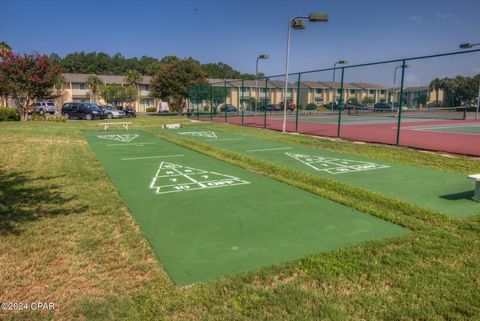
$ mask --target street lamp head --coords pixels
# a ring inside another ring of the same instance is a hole
[[[459,47],[462,49],[468,49],[473,47],[473,45],[469,43],[462,43],[464,44],[460,44]]]
[[[347,64],[350,63],[346,60],[340,60],[336,63],[341,64]]]
[[[262,54],[257,57],[260,59],[269,59],[270,57],[270,55],[266,54]]]
[[[305,24],[302,20],[292,20],[291,24],[291,28],[293,29],[300,30],[306,29]]]
[[[328,14],[324,13],[310,13],[308,17],[309,21],[312,22],[328,22],[329,18]]]

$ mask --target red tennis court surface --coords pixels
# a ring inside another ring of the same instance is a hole
[[[472,119],[462,120],[414,120],[406,118],[402,120],[399,141],[399,145],[411,147],[425,150],[438,151],[473,156],[480,156],[480,121]],[[395,119],[387,121],[383,120],[344,115],[340,128],[340,135],[338,136],[338,119],[317,117],[299,117],[297,132],[304,134],[329,137],[338,137],[348,140],[388,144],[395,145],[397,137],[397,123]],[[281,116],[277,115],[268,116],[261,115],[244,117],[243,126],[264,128],[281,131],[283,122]],[[242,126],[242,116],[229,116],[225,117],[213,117],[212,121],[223,122]],[[286,127],[288,132],[295,132],[296,123],[293,115],[288,117]],[[358,118],[363,118],[366,123],[359,123]]]

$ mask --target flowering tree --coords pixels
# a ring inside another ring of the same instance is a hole
[[[28,117],[28,107],[37,99],[42,99],[51,97],[53,88],[58,79],[62,77],[61,72],[61,68],[53,66],[48,57],[37,53],[21,55],[11,52],[1,52],[0,69],[0,92],[11,97],[16,101],[21,117],[22,121],[26,121]]]

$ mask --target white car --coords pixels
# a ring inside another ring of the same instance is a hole
[[[54,103],[52,102],[38,102],[34,104],[32,110],[33,112],[38,114],[43,115],[46,113],[54,114],[56,110],[56,107]]]
[[[126,117],[126,113],[122,110],[115,109],[115,108],[109,105],[106,105],[102,106],[97,106],[100,108],[104,111],[104,114],[107,119],[118,118],[124,118]]]

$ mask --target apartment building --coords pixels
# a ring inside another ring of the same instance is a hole
[[[208,83],[218,91],[223,91],[222,101],[214,101],[214,104],[225,103],[238,107],[244,103],[247,107],[252,100],[258,101],[262,104],[278,104],[284,101],[284,91],[285,83],[281,80],[269,80],[208,79]],[[303,81],[299,85],[293,81],[288,84],[287,103],[296,103],[299,94],[299,104],[305,106],[312,103],[321,106],[340,99],[341,91],[341,82]],[[373,83],[343,83],[343,101],[348,102],[355,98],[360,104],[369,101],[373,103],[386,101],[393,102],[399,102],[400,88],[387,88],[381,85]],[[63,75],[66,81],[62,88],[55,88],[55,93],[58,97],[56,101],[57,107],[66,102],[93,102],[99,104],[107,104],[98,94],[94,96],[87,83],[87,79],[91,74],[79,74],[67,73]],[[444,94],[441,90],[437,93],[426,86],[404,88],[403,95],[404,105],[411,108],[417,107],[427,101],[429,106],[442,105]],[[149,107],[158,107],[161,100],[152,97],[150,85],[152,77],[144,75],[137,86],[138,99],[130,104],[137,112],[144,112]],[[97,75],[106,84],[128,85],[123,76],[119,75]],[[200,105],[201,107],[211,104],[207,101],[203,101]]]
[[[88,74],[77,74],[67,73],[63,75],[66,81],[61,89],[56,88],[55,91],[58,96],[56,100],[57,106],[61,106],[64,102],[93,102],[100,105],[107,104],[98,94],[94,96],[87,83],[87,78],[92,75]],[[147,107],[158,107],[161,101],[151,96],[150,82],[153,77],[147,76],[143,76],[137,87],[138,95],[138,99],[130,104],[137,112],[141,112],[145,111]],[[123,76],[117,75],[96,75],[106,84],[118,84],[124,86],[128,85]]]

